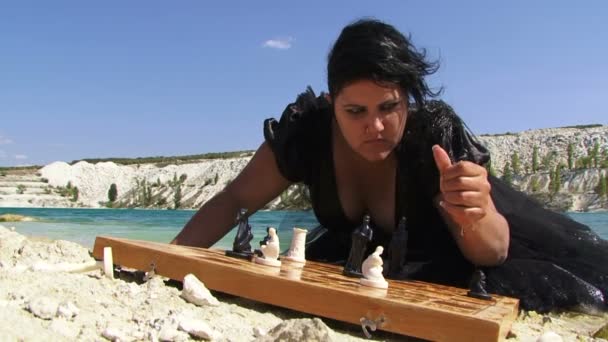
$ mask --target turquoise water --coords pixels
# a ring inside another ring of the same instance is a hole
[[[194,214],[195,210],[151,210],[129,209],[84,209],[62,208],[0,208],[0,215],[8,213],[28,216],[36,218],[36,222],[0,222],[5,227],[15,227],[19,233],[31,236],[40,236],[77,242],[88,248],[92,248],[96,236],[103,235],[161,242],[170,242],[181,229]],[[300,211],[260,211],[250,217],[249,222],[252,227],[254,238],[251,243],[255,249],[259,246],[259,241],[263,239],[266,234],[266,227],[271,226],[277,228],[282,248],[287,248],[290,243],[292,234],[291,230],[294,226],[311,229],[318,225],[312,212]],[[220,248],[231,248],[236,229],[232,231],[213,246]]]
[[[77,242],[89,248],[93,247],[95,236],[104,235],[162,242],[168,242],[176,235],[195,212],[191,210],[150,210],[128,209],[83,209],[61,208],[0,208],[0,215],[10,213],[35,217],[37,222],[10,222],[0,223],[6,227],[14,226],[18,232],[26,235],[47,237],[53,239],[62,239]],[[286,249],[291,241],[291,230],[294,226],[311,229],[318,224],[312,212],[298,211],[260,211],[250,217],[249,222],[253,228],[254,238],[251,245],[257,247],[259,242],[266,234],[266,226],[272,226],[278,228],[282,249]],[[603,238],[608,240],[608,211],[597,213],[567,213],[574,219],[589,226]],[[237,229],[234,229],[214,246],[220,248],[230,248]]]

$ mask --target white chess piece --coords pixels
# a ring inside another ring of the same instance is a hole
[[[261,246],[261,250],[263,254],[263,257],[256,256],[254,260],[257,263],[269,266],[273,266],[280,267],[282,261],[278,260],[280,244],[278,236],[276,232],[275,228],[271,227],[267,230],[270,237],[266,244]]]
[[[383,251],[383,246],[377,246],[375,251],[364,260],[362,264],[362,270],[363,278],[359,279],[362,285],[384,289],[388,288],[388,282],[384,278],[383,273],[383,261],[380,256]]]
[[[293,227],[293,234],[290,248],[287,254],[284,258],[288,260],[296,262],[304,263],[306,262],[305,255],[305,246],[307,230],[299,228]]]

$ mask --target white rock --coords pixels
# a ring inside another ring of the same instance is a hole
[[[267,333],[267,331],[263,329],[258,327],[254,327],[253,330],[253,336],[257,338],[260,337],[265,336]]]
[[[537,342],[563,342],[563,340],[561,336],[556,333],[552,331],[548,331],[544,333],[537,339]]]
[[[71,340],[75,340],[80,333],[80,329],[70,326],[70,323],[64,320],[60,319],[56,319],[51,322],[49,328],[53,331],[64,336]]]
[[[49,320],[56,316],[57,311],[59,305],[57,301],[51,298],[45,297],[39,297],[29,302],[28,306],[28,310],[37,317]]]
[[[265,335],[257,339],[258,342],[291,341],[334,341],[336,338],[334,332],[322,321],[318,318],[311,319],[307,318],[303,319],[293,319],[284,321],[273,328]]]
[[[185,331],[191,335],[211,341],[220,339],[222,336],[219,332],[215,331],[204,322],[205,321],[185,317],[180,320],[179,325],[179,329]]]
[[[71,319],[78,315],[79,314],[79,310],[77,306],[73,303],[70,301],[66,301],[68,302],[62,302],[58,307],[57,312],[57,316],[59,317],[63,317],[67,319]]]
[[[184,333],[179,331],[172,327],[164,327],[160,332],[158,336],[159,341],[168,342],[173,342],[184,341],[188,339],[188,335],[184,334]]]
[[[130,341],[131,339],[124,333],[120,330],[116,328],[112,327],[108,327],[102,332],[102,336],[107,339],[114,342],[119,342]]]
[[[208,305],[213,306],[218,306],[220,303],[210,292],[201,281],[192,274],[189,274],[184,277],[183,288],[181,295],[187,302],[200,306],[204,306]]]

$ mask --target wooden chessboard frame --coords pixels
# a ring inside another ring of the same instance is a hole
[[[95,241],[93,256],[97,259],[103,259],[103,247],[112,247],[114,264],[145,271],[149,271],[153,263],[155,273],[182,282],[185,275],[192,273],[210,289],[315,315],[360,325],[362,317],[380,323],[378,329],[435,341],[499,341],[505,338],[518,313],[518,299],[494,295],[490,302],[466,296],[468,290],[417,281],[401,281],[389,280],[389,289],[378,289],[360,285],[358,279],[342,276],[342,267],[309,261],[304,265],[284,260],[280,268],[256,264],[251,261],[224,256],[224,250],[198,248],[127,239],[99,236]]]

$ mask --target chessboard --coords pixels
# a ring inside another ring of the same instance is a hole
[[[180,281],[189,273],[194,274],[209,289],[307,313],[355,324],[370,323],[379,329],[409,336],[438,341],[497,341],[505,339],[510,328],[518,313],[518,299],[494,295],[490,301],[467,297],[468,290],[417,281],[398,281],[388,279],[388,290],[363,286],[358,279],[342,276],[342,267],[334,265],[308,261],[304,264],[283,260],[281,267],[260,265],[248,260],[228,257],[223,250],[190,247],[145,241],[99,236],[95,241],[93,256],[99,260],[103,259],[103,247],[111,247],[114,264],[144,271],[154,270],[155,274]]]

